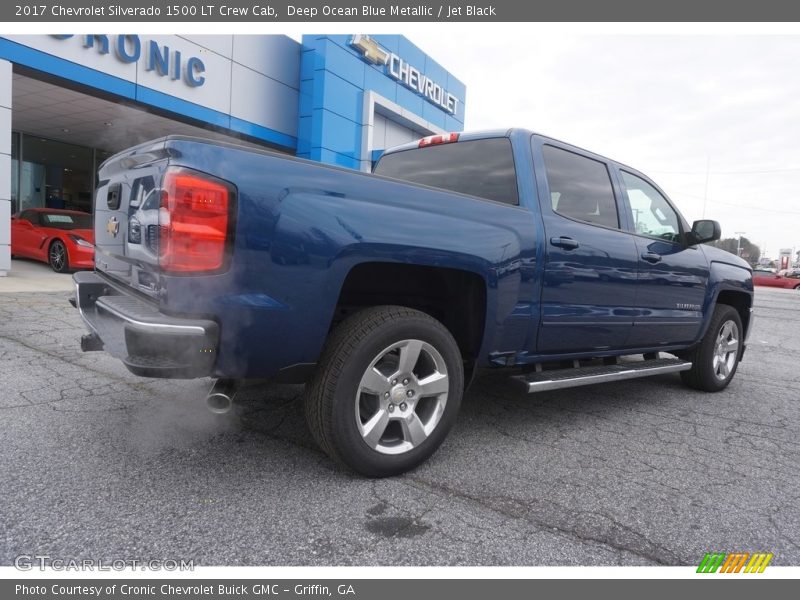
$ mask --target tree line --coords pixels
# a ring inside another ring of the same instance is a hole
[[[739,238],[727,238],[715,241],[710,244],[711,245],[736,255],[738,246],[740,256],[749,263],[753,265],[757,264],[761,255],[761,250],[758,246],[745,237]]]

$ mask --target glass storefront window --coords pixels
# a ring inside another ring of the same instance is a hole
[[[21,133],[22,139],[22,158],[19,187],[19,210],[38,207],[62,208],[92,212],[92,194],[94,186],[94,151],[89,148]]]

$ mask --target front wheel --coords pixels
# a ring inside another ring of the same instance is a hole
[[[50,244],[48,255],[48,260],[49,264],[54,271],[58,273],[63,273],[67,271],[69,267],[68,262],[68,257],[66,248],[63,242],[59,240],[55,240]]]
[[[691,369],[681,372],[682,381],[691,387],[704,391],[715,392],[724,389],[731,381],[737,369],[742,350],[743,338],[743,329],[740,316],[734,308],[728,305],[721,304],[716,306],[708,329],[700,344],[685,357],[693,363]]]
[[[457,344],[448,330],[439,322],[425,313],[400,306],[381,306],[366,309],[350,317],[338,326],[327,343],[317,371],[306,392],[305,411],[309,427],[318,444],[329,456],[366,476],[379,477],[394,475],[410,470],[429,458],[441,444],[454,422],[460,406],[464,386],[463,363]]]

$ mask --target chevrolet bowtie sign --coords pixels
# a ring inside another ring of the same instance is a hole
[[[355,34],[351,41],[351,45],[360,52],[361,52],[368,63],[386,65],[390,54],[384,50],[373,40],[369,36],[360,34]]]
[[[368,35],[356,34],[351,40],[350,45],[363,55],[364,59],[371,64],[384,66],[388,76],[398,81],[433,104],[451,114],[456,114],[459,100],[443,86],[430,78],[395,54],[387,51]]]

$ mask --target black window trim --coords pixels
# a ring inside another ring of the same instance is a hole
[[[620,174],[619,182],[622,192],[624,193],[626,210],[628,213],[629,227],[627,231],[633,235],[646,239],[659,241],[676,245],[682,247],[691,247],[687,242],[687,233],[683,217],[665,193],[651,180],[643,174],[629,167],[621,165],[615,165]],[[636,177],[644,181],[653,187],[661,196],[676,215],[680,232],[680,241],[669,240],[656,236],[647,235],[636,231],[627,187],[622,176],[622,172]]]
[[[545,169],[545,179],[548,193],[547,204],[548,209],[553,213],[561,217],[577,223],[600,228],[611,231],[617,231],[630,233],[629,229],[623,226],[620,211],[620,198],[615,187],[612,173],[611,162],[596,155],[589,155],[588,153],[577,151],[575,148],[563,146],[548,139],[543,139],[541,145],[541,156]],[[549,146],[581,157],[601,164],[605,167],[609,180],[615,204],[617,217],[618,227],[613,227],[599,223],[582,220],[562,213],[553,208],[549,177],[547,170],[546,162],[544,159],[544,147]]]
[[[496,205],[528,212],[530,211],[523,204],[513,204],[457,191],[444,188],[436,187],[426,184],[418,183],[403,179],[399,179],[394,177],[377,173],[369,175],[380,178],[395,183],[414,186],[424,188],[429,190],[447,194],[455,194],[471,200],[476,200],[482,202],[488,202]]]

